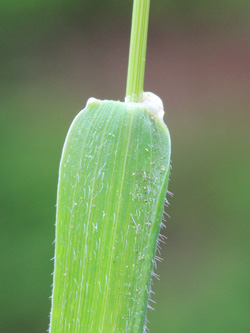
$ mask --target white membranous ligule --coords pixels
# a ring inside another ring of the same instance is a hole
[[[155,94],[151,92],[143,92],[142,95],[142,102],[139,103],[131,102],[129,97],[125,97],[125,102],[128,107],[139,107],[147,109],[153,116],[163,121],[163,118],[165,113],[163,103],[160,97]],[[90,98],[89,98],[87,102],[87,106],[93,103],[99,99],[92,97]]]
[[[160,97],[155,94],[151,92],[143,92],[142,95],[142,101],[143,102],[139,103],[130,102],[128,97],[125,98],[125,102],[129,105],[132,104],[134,107],[134,104],[139,105],[142,107],[144,107],[154,116],[159,119],[163,121],[164,114],[165,114],[164,110],[163,103]]]

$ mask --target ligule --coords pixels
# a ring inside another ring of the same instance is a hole
[[[50,332],[142,332],[145,326],[147,305],[150,293],[151,281],[169,176],[170,162],[170,136],[167,128],[157,112],[157,106],[154,111],[151,103],[127,103],[90,99],[85,109],[79,113],[70,127],[64,146],[60,166],[57,205],[55,267]]]

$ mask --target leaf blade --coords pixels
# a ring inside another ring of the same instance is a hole
[[[94,100],[75,119],[66,138],[60,166],[57,211],[55,270],[50,332],[109,331],[115,330],[139,332],[143,330],[157,240],[161,223],[170,165],[170,136],[165,124],[150,114],[146,108],[141,106],[133,106],[119,102]]]

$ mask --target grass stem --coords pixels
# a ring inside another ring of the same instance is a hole
[[[127,80],[126,95],[126,100],[132,102],[141,102],[144,82],[145,63],[147,42],[148,26],[149,12],[150,4],[150,0],[134,0],[133,7],[132,24],[131,31],[130,46],[128,68]]]

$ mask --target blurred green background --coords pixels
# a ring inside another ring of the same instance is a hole
[[[168,198],[171,204],[167,211],[171,216],[163,232],[169,238],[160,255],[165,259],[156,269],[161,278],[153,284],[155,311],[148,311],[149,327],[151,333],[169,332],[173,333],[250,332],[249,317],[250,303],[249,292],[250,270],[249,264],[250,208],[250,168],[249,57],[249,2],[244,0],[215,1],[151,0],[151,7],[145,84],[145,90],[154,92],[163,98],[166,110],[165,120],[172,134],[172,173],[169,189],[175,196]],[[0,122],[1,180],[0,245],[1,264],[0,283],[0,333],[35,333],[44,332],[48,329],[53,265],[55,209],[58,169],[63,142],[72,119],[84,106],[89,97],[124,100],[132,5],[132,1],[102,0],[1,0],[0,5],[0,55],[1,77]]]

